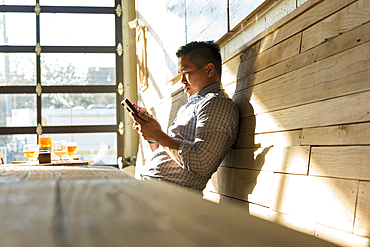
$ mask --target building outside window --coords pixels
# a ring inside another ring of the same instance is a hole
[[[37,143],[40,134],[50,134],[53,141],[62,140],[78,142],[78,152],[76,156],[83,160],[92,160],[97,164],[117,164],[117,158],[123,156],[123,132],[122,127],[123,111],[119,104],[123,97],[123,70],[122,41],[121,0],[97,0],[93,1],[71,0],[0,0],[0,49],[0,106],[2,110],[0,114],[0,150],[5,153],[5,163],[26,160],[22,151],[25,144]]]

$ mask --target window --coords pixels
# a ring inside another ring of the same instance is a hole
[[[94,160],[96,164],[117,164],[117,158],[123,156],[123,133],[118,127],[123,120],[123,111],[119,104],[123,99],[122,91],[123,79],[123,57],[117,51],[122,42],[122,20],[116,11],[122,0],[93,0],[89,1],[75,0],[4,0],[0,8],[0,107],[5,110],[0,112],[0,150],[4,151],[6,162],[26,160],[22,153],[23,145],[36,142],[40,134],[50,134],[53,140],[77,141],[78,145],[78,157],[84,160]]]

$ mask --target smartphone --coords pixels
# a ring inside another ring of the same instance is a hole
[[[143,121],[145,121],[145,120],[141,118],[138,114],[138,111],[137,110],[128,99],[124,99],[121,103],[123,106],[123,107],[127,109],[127,111],[131,112],[138,117]]]

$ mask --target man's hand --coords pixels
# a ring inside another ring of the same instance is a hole
[[[154,119],[154,117],[150,114],[143,108],[137,107],[139,117],[135,115],[132,113],[130,113],[131,118],[134,120],[133,128],[138,131],[138,132],[145,140],[149,141],[156,142],[159,135],[164,134],[158,121]]]
[[[146,141],[157,142],[154,144],[150,144],[152,151],[159,147],[157,146],[161,145],[166,151],[178,164],[182,165],[181,159],[178,154],[178,151],[180,143],[163,132],[159,123],[145,108],[142,108],[135,104],[132,105],[138,110],[139,117],[130,112],[130,116],[134,121],[133,128],[138,131],[138,132]]]

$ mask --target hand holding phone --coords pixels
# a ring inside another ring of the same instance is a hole
[[[147,121],[143,119],[138,115],[138,111],[137,110],[128,99],[124,99],[121,103],[125,109],[126,108],[129,112],[131,112],[138,117],[143,121],[145,122]],[[151,141],[147,141],[151,144],[156,143],[152,141]]]
[[[138,111],[137,110],[128,99],[124,99],[121,103],[124,107],[125,108],[130,112],[132,112],[135,116],[139,117],[142,121],[146,121],[145,120],[141,118],[138,114]]]

